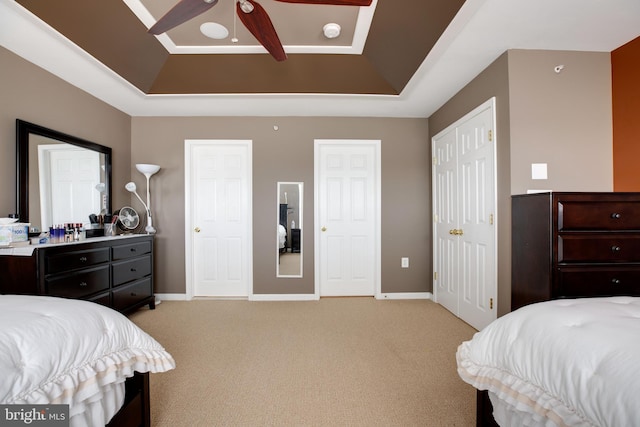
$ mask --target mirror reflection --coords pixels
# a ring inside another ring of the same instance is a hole
[[[31,231],[46,230],[52,225],[70,223],[88,223],[90,214],[104,214],[110,211],[110,193],[111,149],[106,147],[27,122],[17,120],[18,155],[17,159],[19,175],[18,186],[18,213],[21,221],[31,223]]]
[[[303,182],[277,182],[277,191],[278,212],[277,221],[277,277],[302,277],[302,220]]]

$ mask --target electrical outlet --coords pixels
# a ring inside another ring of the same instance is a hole
[[[409,258],[407,257],[402,257],[401,260],[401,267],[404,268],[409,268]]]

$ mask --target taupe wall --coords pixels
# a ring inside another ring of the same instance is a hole
[[[135,163],[146,162],[161,164],[162,170],[152,180],[152,195],[155,214],[154,225],[158,228],[156,260],[156,290],[160,293],[183,293],[185,289],[184,240],[184,140],[189,138],[216,139],[253,139],[254,239],[254,292],[259,293],[313,293],[313,138],[382,139],[382,292],[425,292],[431,290],[429,260],[431,256],[430,200],[430,169],[427,119],[241,118],[132,118],[0,47],[0,62],[3,71],[0,88],[4,101],[0,106],[0,178],[3,183],[0,195],[0,217],[15,211],[15,119],[19,118],[105,145],[113,148],[113,209],[130,204],[142,209],[123,187],[132,178],[144,192],[145,178],[135,170]],[[305,200],[304,277],[300,279],[276,279],[275,274],[275,258],[272,228],[276,213],[276,194],[275,183],[279,181],[305,181]],[[400,257],[410,256],[411,268],[400,269]],[[279,124],[279,131],[273,131],[273,124]]]
[[[501,55],[498,59],[429,118],[431,137],[492,96],[496,96],[497,122],[498,227],[498,316],[510,312],[511,284],[511,222],[510,195],[524,193],[529,189],[546,189],[556,191],[613,191],[610,54],[605,53],[522,50],[513,50]],[[531,163],[548,163],[548,181],[531,180]],[[559,74],[553,70],[558,65],[565,65]]]
[[[0,104],[0,184],[0,217],[16,211],[16,163],[15,140],[15,120],[18,118],[110,147],[113,151],[113,179],[114,183],[113,196],[116,207],[131,197],[124,187],[130,176],[130,148],[131,120],[129,116],[113,108],[36,66],[26,61],[4,48],[0,47],[0,68],[2,72],[0,80],[0,93],[2,97]]]
[[[159,163],[163,168],[152,180],[155,225],[159,228],[156,259],[157,293],[182,293],[185,289],[184,256],[184,139],[253,139],[254,241],[254,293],[313,293],[313,139],[321,138],[382,139],[382,292],[431,292],[430,137],[492,96],[497,97],[499,290],[498,314],[504,314],[510,310],[510,194],[520,193],[534,187],[530,177],[530,163],[549,163],[549,179],[544,186],[554,190],[607,191],[612,190],[610,60],[608,53],[528,51],[510,51],[499,58],[429,119],[325,118],[131,118],[0,47],[0,64],[3,71],[0,88],[3,98],[0,110],[0,216],[15,212],[15,119],[20,118],[108,146],[113,148],[114,208],[136,203],[124,189],[124,184],[132,178],[144,189],[144,179],[133,164],[143,162]],[[304,277],[300,279],[276,279],[272,225],[275,220],[276,184],[278,180],[305,181],[305,201]],[[411,269],[400,269],[400,257],[411,257]],[[553,66],[566,65],[560,74],[553,73]]]
[[[331,118],[140,118],[132,119],[132,165],[141,162],[157,163],[163,167],[153,179],[151,187],[155,214],[154,225],[159,230],[156,259],[157,293],[185,293],[184,208],[184,139],[249,139],[253,141],[253,197],[254,293],[259,294],[310,294],[314,292],[314,250],[313,162],[314,138],[382,139],[382,291],[386,293],[397,292],[425,292],[431,290],[429,261],[431,256],[430,191],[430,161],[427,119]],[[304,181],[304,275],[302,279],[276,278],[275,238],[272,225],[276,222],[276,181]],[[400,269],[400,257],[411,257],[410,269]],[[134,180],[144,187],[143,177],[134,175]]]
[[[522,194],[531,189],[541,189],[557,191],[613,191],[612,89],[610,53],[555,51],[515,50],[509,52],[509,67],[511,138],[511,180],[512,194]],[[531,163],[548,163],[548,180],[531,180]],[[565,65],[559,74],[553,70],[557,65]]]
[[[490,98],[496,96],[496,160],[498,209],[496,223],[498,227],[498,315],[502,315],[510,311],[510,288],[511,276],[510,259],[511,255],[510,238],[510,149],[510,130],[508,56],[505,52],[471,82],[429,118],[430,136],[432,137]]]

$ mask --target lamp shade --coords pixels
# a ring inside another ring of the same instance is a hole
[[[152,175],[156,173],[160,170],[160,166],[159,165],[149,164],[136,164],[136,166],[137,170],[145,175],[151,176]]]

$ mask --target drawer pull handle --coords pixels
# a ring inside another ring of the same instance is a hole
[[[89,285],[85,282],[80,282],[79,286],[84,287],[85,287]]]
[[[80,263],[81,262],[85,262],[87,261],[87,257],[83,256],[79,258]]]
[[[136,252],[136,248],[131,248],[130,251],[132,252]]]
[[[614,278],[611,280],[612,284],[620,284],[621,281],[618,279]]]
[[[131,268],[130,271],[132,272],[136,272],[137,271],[136,268]]]
[[[134,297],[138,295],[134,292],[131,292],[131,296],[135,296]]]
[[[621,218],[621,214],[617,213],[612,213],[611,216],[612,219],[617,219]]]
[[[619,246],[612,246],[611,249],[613,252],[617,252],[621,250],[621,247]]]

